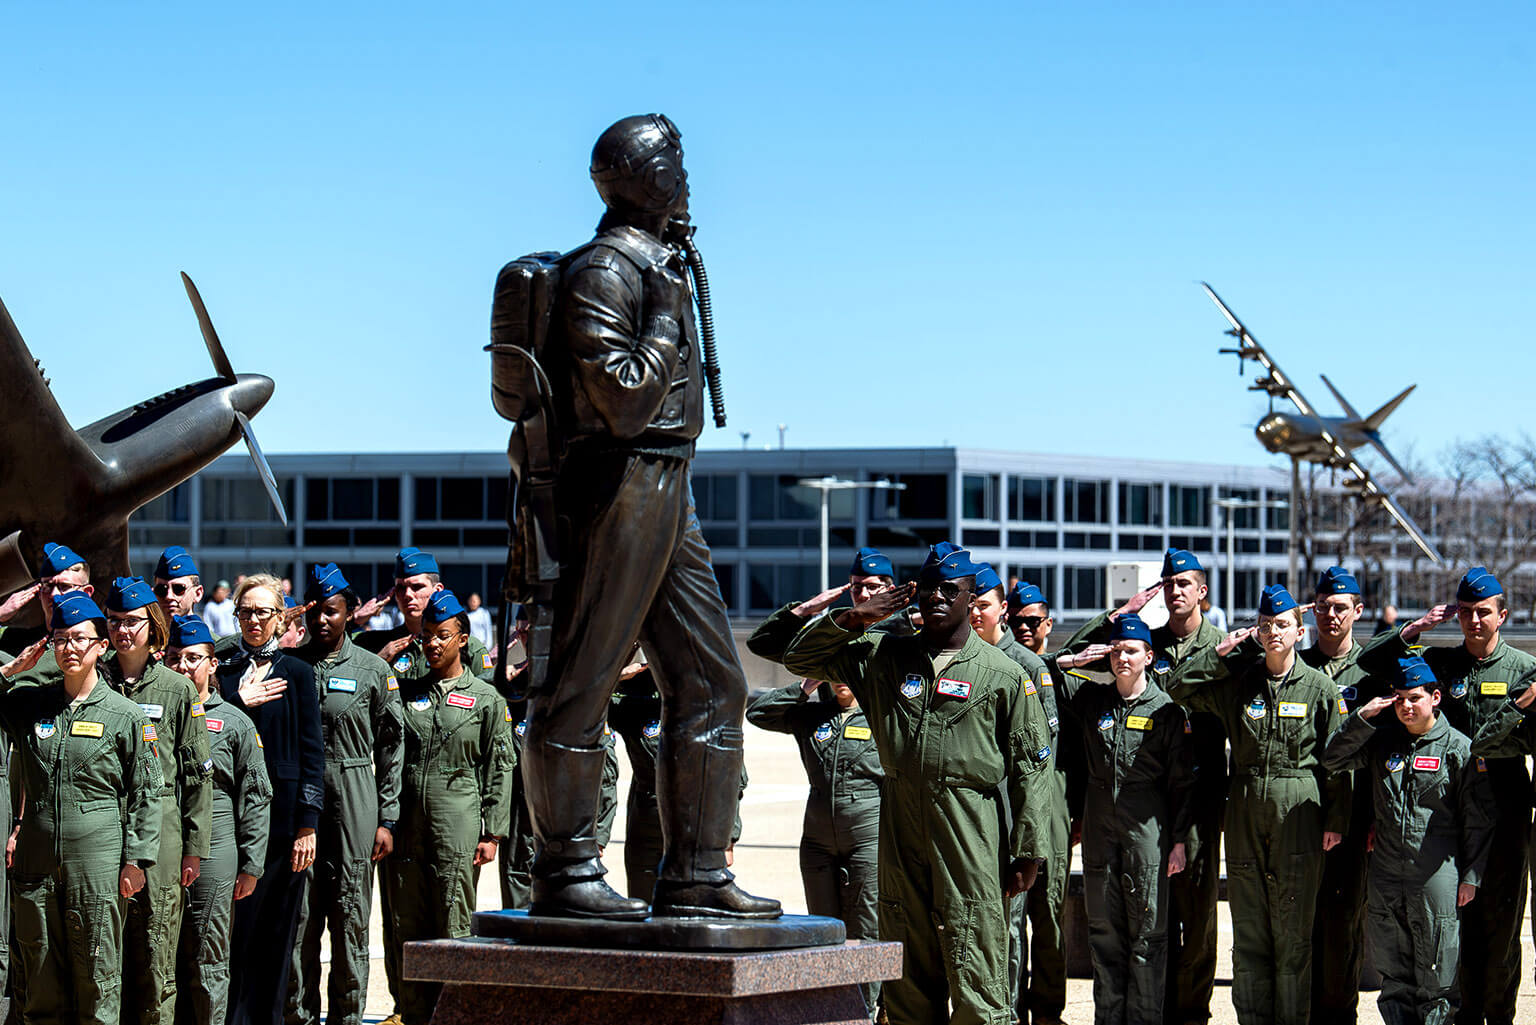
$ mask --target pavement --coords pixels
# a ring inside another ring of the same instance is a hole
[[[743,836],[736,850],[734,869],[740,883],[751,892],[780,898],[789,913],[806,913],[798,866],[798,845],[807,787],[795,744],[789,737],[748,728],[746,732],[746,757],[750,783],[742,802]],[[1218,908],[1221,936],[1212,1022],[1219,1025],[1237,1022],[1231,1001],[1231,925],[1229,905],[1223,901]],[[369,1022],[376,1022],[392,1011],[382,959],[382,934],[376,898],[369,936],[373,955],[365,1013]],[[1086,1025],[1093,1020],[1092,984],[1090,979],[1070,979],[1064,1020],[1072,1025]],[[1528,919],[1524,934],[1523,980],[1519,995],[1521,1020],[1536,1021],[1536,987],[1531,980],[1536,961]],[[494,872],[486,871],[479,877],[479,909],[499,909],[500,895]],[[622,843],[615,840],[603,857],[610,868],[610,883],[623,890]],[[613,837],[624,837],[624,794],[628,784],[628,761],[621,756],[620,802]],[[1362,993],[1359,1022],[1374,1025],[1382,1020],[1376,1009],[1374,993]],[[1074,869],[1082,866],[1074,851]]]

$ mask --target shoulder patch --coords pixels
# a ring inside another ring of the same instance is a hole
[[[1036,686],[1030,677],[1026,675],[1024,678],[1024,690],[1027,695],[1034,695],[1038,693]]]
[[[386,690],[391,691],[398,691],[399,687],[398,679],[394,675],[390,675],[387,678]]]
[[[510,708],[504,708],[504,720],[509,723],[512,722],[512,717],[510,712]]]
[[[256,741],[258,748],[264,748],[264,744],[261,738],[259,731],[254,733]]]
[[[191,707],[191,717],[200,717],[206,715],[202,701],[197,701]]]
[[[1038,675],[1037,684],[1041,687],[1054,687],[1054,681],[1048,670],[1042,670]]]
[[[490,654],[487,652],[482,655],[481,660],[483,669],[488,670],[492,668],[492,662]]]
[[[834,733],[834,729],[832,724],[829,722],[820,725],[813,733],[813,739],[818,742],[824,742],[830,739]]]
[[[1345,698],[1341,696],[1337,701],[1337,710],[1340,715],[1347,715],[1349,712],[1348,706]]]
[[[158,738],[156,729],[153,724],[144,724],[142,728],[142,735],[144,742],[155,742]]]

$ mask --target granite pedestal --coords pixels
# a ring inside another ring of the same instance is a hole
[[[539,945],[479,935],[468,939],[407,943],[402,972],[409,980],[443,983],[431,1025],[590,1025],[594,1023],[642,1022],[647,1025],[865,1025],[868,1021],[858,983],[900,977],[903,951],[900,943],[846,941],[835,945],[769,950],[648,950]]]

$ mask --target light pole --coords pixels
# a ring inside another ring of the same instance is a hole
[[[818,478],[803,478],[797,481],[798,486],[820,490],[820,587],[823,592],[829,588],[829,495],[831,491],[863,489],[890,490],[902,491],[906,489],[905,483],[893,483],[887,480],[867,481],[857,481],[842,479],[830,475]]]
[[[1235,565],[1235,522],[1233,511],[1240,508],[1286,508],[1288,503],[1278,500],[1261,501],[1232,498],[1213,499],[1212,505],[1223,509],[1227,530],[1227,565],[1226,569],[1227,583],[1225,595],[1229,624],[1236,622]]]

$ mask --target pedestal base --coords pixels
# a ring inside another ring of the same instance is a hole
[[[847,937],[843,921],[825,916],[785,915],[775,919],[734,921],[719,919],[652,917],[637,921],[534,916],[522,910],[501,910],[474,913],[471,930],[476,937],[507,939],[530,945],[613,949],[727,951],[753,951],[842,945]]]
[[[445,983],[437,1003],[432,1025],[590,1025],[595,1022],[642,1022],[647,1025],[868,1025],[858,983],[900,977],[903,947],[898,943],[848,941],[841,945],[758,952],[708,953],[674,951],[602,950],[525,945],[506,940],[474,938],[411,943],[405,946],[403,973],[408,980]]]

